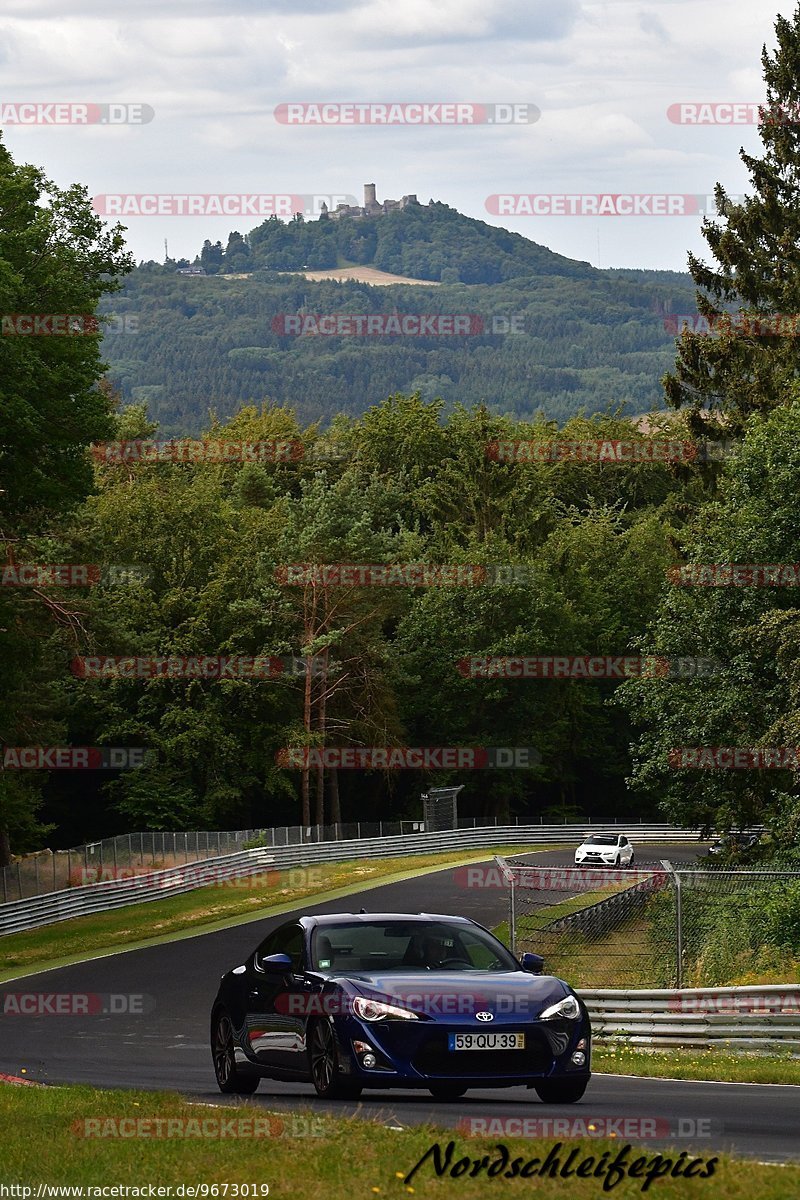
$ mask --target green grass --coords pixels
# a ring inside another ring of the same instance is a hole
[[[648,1051],[624,1044],[614,1045],[595,1041],[592,1050],[592,1068],[595,1072],[690,1080],[800,1085],[800,1059],[784,1055],[732,1054],[719,1049],[705,1050],[696,1049],[688,1050]]]
[[[599,1179],[570,1177],[488,1180],[486,1174],[436,1177],[430,1158],[406,1185],[405,1178],[435,1142],[445,1151],[449,1140],[456,1143],[451,1163],[461,1158],[497,1160],[499,1143],[507,1147],[511,1159],[546,1158],[556,1139],[484,1138],[428,1127],[401,1129],[390,1109],[385,1115],[386,1125],[356,1119],[335,1119],[312,1111],[274,1115],[257,1103],[226,1106],[193,1105],[174,1094],[96,1091],[85,1087],[53,1088],[0,1087],[0,1182],[33,1185],[134,1186],[219,1185],[216,1195],[234,1197],[233,1184],[268,1185],[271,1200],[322,1197],[326,1200],[354,1200],[358,1197],[450,1196],[478,1200],[490,1195],[588,1200],[606,1194]],[[724,1196],[728,1200],[783,1200],[800,1194],[800,1168],[767,1166],[714,1155],[712,1148],[701,1151],[704,1165],[715,1158],[712,1179],[665,1178],[655,1183],[650,1194],[663,1200]],[[201,1131],[203,1121],[259,1119],[263,1136],[177,1138],[174,1123],[172,1137],[143,1136],[110,1137],[119,1119],[195,1121],[194,1130]],[[575,1149],[573,1164],[590,1155],[596,1164],[605,1150],[612,1159],[623,1148],[620,1140],[587,1139],[563,1142],[560,1163]],[[610,1193],[623,1200],[642,1196],[644,1178],[625,1179]],[[629,1151],[629,1162],[641,1156],[651,1161],[658,1152],[648,1145]],[[106,1135],[86,1137],[86,1120],[100,1122],[87,1128]],[[674,1162],[680,1151],[661,1151]]]
[[[0,938],[3,964],[0,981],[47,967],[64,965],[98,953],[108,953],[209,931],[290,911],[299,903],[315,898],[321,901],[360,892],[366,886],[387,883],[491,858],[496,850],[491,848],[465,855],[463,851],[317,865],[275,872],[265,867],[266,875],[219,886],[204,887],[187,893],[62,922]],[[554,846],[504,847],[496,852],[506,854],[551,850]]]

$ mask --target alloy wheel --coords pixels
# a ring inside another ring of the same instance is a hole
[[[230,1083],[234,1069],[235,1069],[232,1026],[229,1017],[223,1013],[218,1017],[215,1029],[213,1048],[213,1060],[218,1083],[221,1088],[226,1086]]]
[[[325,1021],[317,1021],[313,1028],[310,1052],[311,1068],[313,1081],[317,1090],[321,1094],[329,1093],[334,1078],[335,1064],[335,1049],[333,1035],[329,1024]]]

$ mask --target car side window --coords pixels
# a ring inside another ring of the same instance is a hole
[[[303,951],[304,947],[303,930],[299,925],[289,925],[280,928],[272,932],[264,941],[256,952],[256,964],[264,957],[276,954],[286,954],[292,959],[292,971],[297,974],[301,973],[303,969]]]

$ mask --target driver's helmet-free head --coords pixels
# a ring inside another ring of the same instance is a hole
[[[430,966],[439,965],[447,956],[447,949],[444,942],[441,938],[432,936],[426,936],[423,940],[422,950],[424,964]]]

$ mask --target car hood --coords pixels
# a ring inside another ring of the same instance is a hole
[[[620,848],[616,845],[612,845],[590,842],[584,842],[577,848],[580,850],[587,850],[613,852]]]
[[[348,985],[354,993],[406,1007],[432,1017],[472,1017],[479,1011],[492,1013],[495,1018],[535,1018],[546,1008],[570,994],[570,989],[561,979],[551,976],[533,976],[526,972],[461,973],[447,970],[400,973],[394,972],[352,975],[338,981]]]

